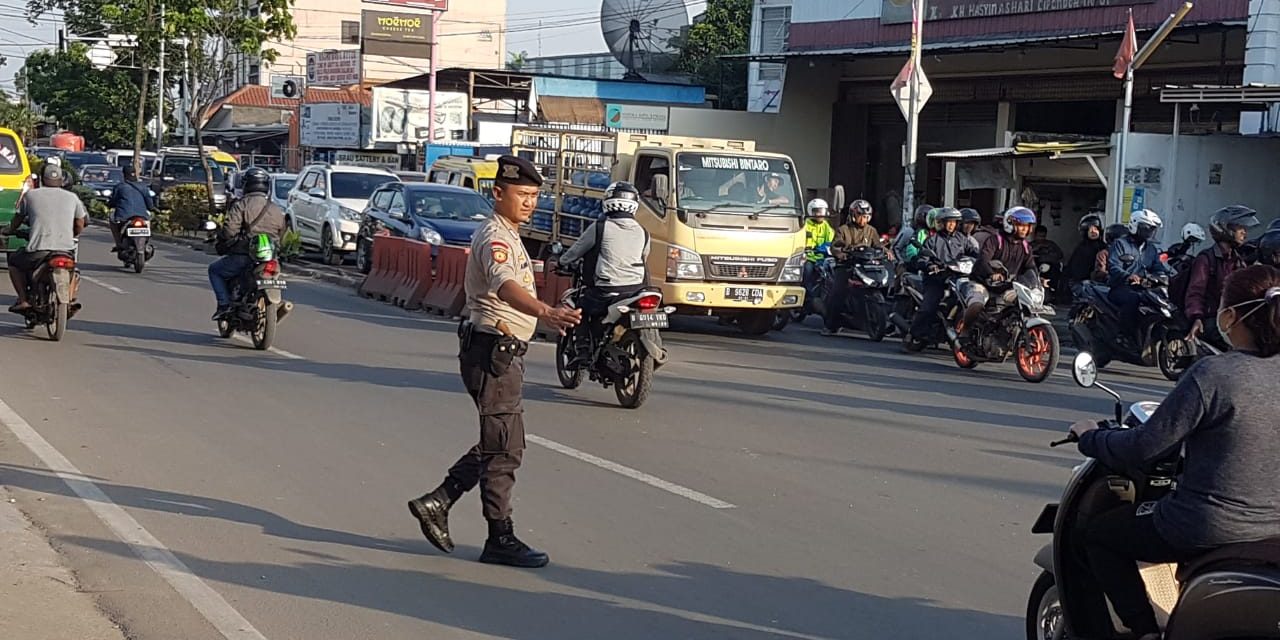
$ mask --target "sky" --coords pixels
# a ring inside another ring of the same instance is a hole
[[[527,50],[531,56],[607,52],[598,21],[602,0],[507,0],[508,52]],[[52,15],[43,16],[35,26],[25,19],[25,0],[0,0],[0,50],[0,54],[8,60],[0,70],[0,89],[14,94],[13,78],[23,65],[25,55],[33,51],[54,46],[59,19]],[[690,17],[705,9],[705,0],[684,0]],[[645,0],[618,0],[625,3]]]
[[[602,0],[507,0],[508,32],[507,50],[511,52],[528,51],[531,57],[581,53],[602,53],[608,51],[600,31],[599,18]],[[690,18],[704,10],[706,0],[684,0]],[[537,22],[543,21],[543,29],[537,30]],[[637,0],[618,0],[625,4]],[[548,24],[561,26],[547,28]]]

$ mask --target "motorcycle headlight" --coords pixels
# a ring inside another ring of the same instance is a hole
[[[803,279],[803,267],[806,255],[803,251],[790,257],[785,264],[779,278],[779,282],[786,283],[800,283]]]
[[[878,284],[876,280],[864,274],[859,274],[860,278],[865,285],[874,287]]]
[[[1030,297],[1034,307],[1039,307],[1043,305],[1045,296],[1044,290],[1040,288],[1030,289]]]
[[[667,264],[667,278],[674,280],[698,280],[703,279],[704,275],[701,256],[693,251],[676,246],[671,246],[668,251]]]
[[[420,237],[422,241],[432,245],[439,245],[443,244],[443,239],[441,233],[429,228],[422,228],[420,231]]]
[[[345,220],[354,221],[361,221],[361,216],[360,212],[347,208],[343,207],[339,209],[339,216]]]

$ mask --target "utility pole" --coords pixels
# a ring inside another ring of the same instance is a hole
[[[435,140],[435,124],[436,102],[437,76],[439,56],[438,47],[438,35],[439,22],[442,12],[438,11],[432,11],[432,40],[430,57],[428,128],[427,144],[432,145]]]
[[[183,146],[190,145],[190,71],[189,62],[190,38],[183,38],[182,42],[183,46],[183,71],[181,100],[182,104]]]
[[[163,144],[164,132],[164,120],[166,89],[165,82],[165,64],[167,33],[165,27],[165,4],[163,0],[160,4],[160,37],[158,76],[158,97],[156,135],[156,152],[159,153]]]
[[[907,114],[907,137],[903,162],[904,166],[904,179],[902,199],[903,225],[909,224],[913,219],[915,204],[916,180],[919,128],[919,113],[921,109],[921,74],[922,28],[925,6],[925,0],[913,0],[912,31],[909,79],[909,108]]]

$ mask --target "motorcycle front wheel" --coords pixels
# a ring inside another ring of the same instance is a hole
[[[1039,577],[1035,583],[1029,596],[1026,617],[1026,640],[1068,640],[1064,626],[1063,614],[1060,599],[1053,575],[1045,570]]]
[[[218,320],[216,325],[219,336],[224,339],[231,337],[234,331],[230,322],[224,319],[225,320]]]
[[[1188,358],[1182,353],[1188,344],[1190,349],[1195,350],[1196,346],[1194,342],[1178,339],[1170,339],[1166,336],[1160,339],[1155,347],[1157,364],[1162,374],[1170,381],[1177,381],[1190,364],[1195,362],[1194,354]]]
[[[583,369],[570,370],[567,363],[573,358],[573,332],[569,331],[559,339],[556,346],[555,359],[557,375],[562,386],[566,389],[575,389],[580,386],[585,373]]]
[[[1052,325],[1039,325],[1027,329],[1019,338],[1015,350],[1017,370],[1024,380],[1038,384],[1048,378],[1056,367],[1060,357],[1060,346],[1057,334]]]
[[[886,336],[889,329],[889,320],[884,301],[878,294],[867,297],[865,312],[866,328],[869,340],[873,342],[881,342]]]
[[[632,409],[639,408],[645,401],[651,390],[654,367],[654,360],[639,343],[637,339],[629,339],[624,347],[632,363],[632,369],[626,379],[618,381],[614,388],[619,403],[623,408]]]

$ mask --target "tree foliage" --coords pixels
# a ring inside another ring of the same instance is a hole
[[[744,64],[733,61],[722,61],[719,57],[725,55],[748,53],[749,38],[752,10],[752,0],[709,0],[702,18],[691,26],[681,48],[681,55],[676,67],[680,70],[691,73],[702,84],[706,86],[719,96],[721,106],[725,108],[746,108],[746,72]]]
[[[42,50],[30,54],[23,69],[27,91],[33,101],[43,106],[46,114],[57,120],[61,125],[83,136],[89,146],[98,148],[133,147],[135,135],[135,111],[140,91],[132,74],[127,70],[111,68],[99,71],[88,61],[86,45],[75,43],[65,52]]]
[[[506,65],[507,69],[514,71],[520,71],[528,64],[529,54],[526,50],[522,50],[519,52],[508,52],[508,60]]]
[[[28,140],[32,139],[34,131],[39,119],[25,104],[11,100],[6,93],[0,91],[0,127],[11,129]]]

